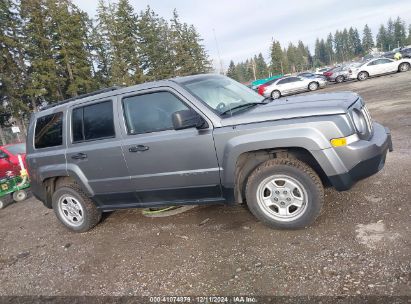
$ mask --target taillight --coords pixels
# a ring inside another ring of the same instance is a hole
[[[260,85],[258,88],[258,93],[261,95],[263,95],[264,91],[264,87],[266,87],[264,85]]]

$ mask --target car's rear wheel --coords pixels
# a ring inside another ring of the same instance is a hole
[[[405,72],[409,70],[410,68],[410,64],[405,62],[406,63],[401,63],[398,68],[398,71],[401,72]]]
[[[280,159],[269,160],[257,167],[248,179],[246,187],[246,198],[247,204],[251,212],[260,220],[267,225],[274,228],[289,229],[303,228],[314,222],[320,212],[324,198],[324,191],[322,183],[320,179],[313,169],[301,161],[294,159]]]
[[[281,95],[280,91],[276,90],[274,90],[271,94],[271,98],[273,99],[277,99],[281,97]]]
[[[369,74],[367,72],[363,71],[359,73],[357,77],[358,80],[361,81],[366,80],[369,76]]]
[[[336,83],[340,83],[344,82],[345,79],[344,76],[340,75],[341,76],[337,76],[335,80]]]
[[[78,185],[74,184],[70,184],[57,189],[52,196],[52,205],[57,217],[61,222],[61,223],[74,232],[85,232],[89,230],[99,223],[102,213],[95,205],[91,199],[84,193]]]
[[[310,91],[314,91],[318,89],[319,86],[317,82],[311,82],[310,84],[309,82],[308,88]]]

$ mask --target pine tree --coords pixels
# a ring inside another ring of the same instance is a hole
[[[113,84],[124,85],[130,85],[142,82],[143,77],[140,68],[138,53],[137,34],[138,36],[137,18],[132,7],[127,0],[120,0],[114,10],[114,18],[113,31],[111,35],[112,54],[111,73],[111,81]]]
[[[228,68],[226,76],[227,76],[238,81],[238,77],[236,71],[236,67],[235,63],[231,60]]]
[[[394,23],[391,18],[390,18],[387,23],[386,32],[386,36],[387,50],[390,51],[396,46],[396,43],[394,35]]]
[[[97,8],[97,18],[96,23],[92,31],[91,39],[94,52],[93,60],[96,67],[96,79],[101,86],[107,86],[111,85],[111,66],[113,59],[113,49],[112,44],[114,29],[114,7],[110,4],[106,5],[104,0],[99,0]]]
[[[257,79],[265,78],[268,77],[268,68],[266,63],[263,57],[262,53],[259,53],[257,57],[256,55],[254,58],[255,67],[256,71],[256,75]]]
[[[406,31],[404,22],[399,18],[398,16],[394,23],[394,31],[393,35],[394,37],[393,42],[395,47],[401,47],[405,45],[406,43]]]
[[[374,42],[371,30],[368,26],[367,23],[364,27],[363,34],[362,43],[362,47],[364,54],[366,54],[371,51],[371,50],[374,46]]]
[[[64,97],[71,97],[91,91],[95,88],[95,84],[92,78],[90,58],[88,52],[87,34],[89,21],[87,15],[79,10],[77,7],[67,0],[46,0],[47,11],[52,21],[51,27],[52,31],[51,35],[54,53],[55,65],[59,75],[65,80],[63,93]]]
[[[0,110],[1,121],[3,125],[13,114],[16,118],[29,110],[23,99],[26,79],[26,68],[23,55],[22,46],[19,38],[21,34],[21,23],[18,15],[16,12],[18,8],[12,0],[6,0],[0,3],[0,93],[0,101],[1,105]]]
[[[350,57],[360,55],[362,52],[362,47],[361,42],[358,31],[355,27],[355,29],[351,27],[350,26],[349,33],[349,39]]]
[[[381,25],[378,32],[376,39],[376,45],[379,49],[381,51],[387,51],[389,47],[389,38],[387,37],[387,33],[385,28],[384,25]]]
[[[315,58],[322,64],[329,64],[330,62],[330,58],[328,54],[327,55],[327,51],[324,39],[319,40],[318,37],[315,44]]]
[[[327,56],[328,62],[329,63],[331,63],[332,62],[334,57],[333,42],[333,37],[331,33],[330,32],[325,43],[325,48]]]
[[[26,92],[38,105],[45,101],[51,101],[62,100],[65,96],[64,91],[65,79],[61,77],[59,69],[56,65],[53,41],[53,23],[47,12],[47,7],[44,0],[22,0],[20,5],[21,15],[23,19],[23,29],[24,45],[26,57],[25,60],[29,62],[30,66],[28,72],[30,80]]]
[[[284,62],[284,55],[279,41],[277,41],[273,40],[271,47],[271,61],[270,68],[273,75],[282,74],[284,74],[284,66],[283,68]]]

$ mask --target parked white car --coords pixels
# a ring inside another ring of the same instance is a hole
[[[411,66],[411,59],[407,59],[395,60],[387,58],[376,58],[360,64],[355,67],[351,68],[348,75],[349,79],[357,79],[360,81],[365,80],[370,77],[389,73],[400,72],[404,72],[409,70]]]
[[[326,86],[326,81],[321,78],[307,78],[295,76],[288,77],[284,77],[279,79],[270,85],[264,88],[263,96],[270,97],[274,99],[278,99],[282,96],[305,91],[314,91],[318,89],[318,88],[322,88]]]

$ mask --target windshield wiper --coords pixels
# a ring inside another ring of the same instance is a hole
[[[262,102],[251,102],[253,103],[248,103],[236,106],[225,111],[221,113],[220,114],[220,115],[224,115],[234,110],[240,109],[245,107],[249,107],[261,104],[266,104]]]

